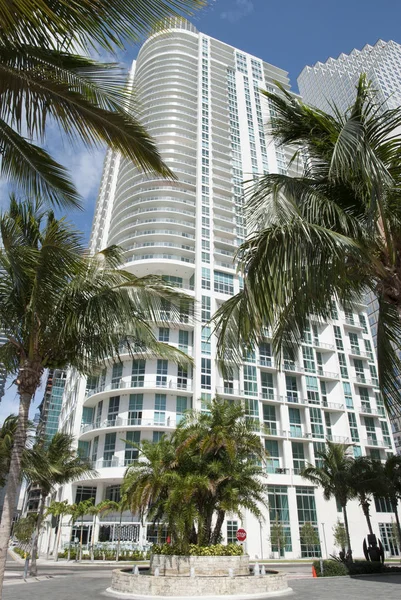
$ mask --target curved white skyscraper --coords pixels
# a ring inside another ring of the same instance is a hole
[[[217,367],[215,343],[206,324],[219,305],[239,290],[241,282],[235,272],[234,255],[246,234],[243,216],[243,182],[262,172],[286,172],[288,157],[265,132],[265,122],[270,113],[267,101],[260,96],[260,88],[274,88],[276,80],[289,90],[286,72],[197,31],[191,24],[176,22],[169,31],[158,32],[145,42],[132,69],[131,80],[144,124],[156,140],[164,160],[178,178],[168,181],[139,171],[131,163],[112,153],[107,154],[92,231],[91,251],[116,243],[125,249],[126,267],[137,275],[158,274],[195,297],[199,319],[192,324],[184,310],[179,323],[169,322],[169,306],[165,306],[165,319],[155,331],[159,339],[181,348],[195,359],[195,368],[186,370],[164,360],[133,358],[126,353],[121,363],[105,367],[100,376],[86,380],[69,375],[59,427],[76,434],[82,452],[91,458],[100,476],[95,480],[81,481],[58,492],[58,499],[117,499],[125,468],[138,454],[126,441],[156,440],[173,429],[187,408],[204,409],[205,403],[216,395],[242,401],[249,416],[263,422],[261,441],[271,454],[267,465],[270,511],[262,525],[246,515],[242,524],[248,531],[248,549],[252,556],[269,556],[275,551],[270,542],[270,523],[278,517],[286,534],[286,555],[296,557],[307,554],[308,549],[300,540],[300,527],[310,521],[318,531],[323,553],[333,552],[332,527],[337,518],[335,502],[326,503],[319,492],[301,478],[300,471],[307,461],[315,462],[315,454],[327,438],[344,443],[353,443],[355,455],[374,452],[383,458],[392,448],[385,412],[378,393],[375,366],[363,306],[357,314],[346,313],[334,305],[332,325],[312,321],[298,356],[286,355],[282,371],[276,368],[267,331],[256,351],[244,357],[244,366],[224,381]],[[135,517],[126,512],[123,523],[122,539],[141,543],[156,539],[152,526],[141,526]],[[116,540],[119,515],[104,517],[95,539]],[[358,506],[350,509],[351,529],[361,544],[364,528]],[[224,526],[225,539],[232,542],[240,522],[234,515]],[[366,414],[370,426],[363,425],[359,414]],[[390,526],[391,514],[379,518]],[[66,542],[70,533],[66,527],[62,536]],[[91,522],[88,516],[86,531],[90,534]],[[375,512],[372,519],[378,528]]]

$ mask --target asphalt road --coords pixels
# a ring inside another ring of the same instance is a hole
[[[62,567],[56,565],[46,566],[46,579],[42,579],[43,575],[39,571],[39,581],[30,579],[28,584],[22,580],[22,566],[10,561],[7,566],[7,574],[3,597],[4,600],[101,600],[112,597],[105,592],[111,581],[111,572],[114,566],[100,566],[81,565],[72,563],[68,566]],[[280,565],[280,569],[291,573],[289,584],[293,591],[288,595],[280,597],[295,600],[336,600],[340,598],[352,598],[352,600],[377,600],[381,598],[388,600],[399,600],[401,596],[401,575],[375,576],[370,577],[313,579],[305,576],[310,565],[301,564],[289,565]]]

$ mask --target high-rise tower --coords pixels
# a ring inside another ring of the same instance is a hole
[[[379,39],[374,46],[368,44],[361,50],[355,49],[348,55],[343,53],[336,59],[330,58],[324,63],[318,62],[312,66],[305,66],[298,78],[298,84],[303,100],[308,103],[330,113],[333,103],[343,112],[351,105],[355,96],[355,88],[361,73],[366,73],[367,77],[372,83],[373,88],[378,93],[378,102],[385,102],[385,106],[391,109],[401,106],[401,45],[391,40],[387,43]]]
[[[260,88],[275,89],[274,80],[290,89],[285,71],[199,32],[189,23],[176,22],[169,31],[157,32],[143,44],[130,75],[145,125],[157,141],[162,157],[177,176],[177,181],[168,181],[139,172],[130,162],[109,151],[106,157],[91,239],[92,252],[112,243],[122,246],[126,253],[126,267],[137,275],[158,274],[195,297],[201,318],[193,324],[183,311],[180,324],[169,323],[169,307],[165,305],[165,319],[155,331],[159,339],[181,348],[193,357],[196,365],[192,371],[163,360],[122,357],[122,363],[106,366],[98,377],[85,380],[69,373],[60,420],[61,428],[78,436],[80,451],[90,457],[99,473],[99,479],[79,482],[59,492],[59,499],[117,499],[125,467],[138,455],[138,451],[125,441],[156,440],[172,431],[186,409],[193,407],[203,411],[206,402],[216,395],[243,402],[248,415],[261,421],[261,441],[270,453],[267,466],[270,512],[262,525],[247,514],[242,524],[248,529],[248,549],[252,556],[270,556],[276,549],[270,545],[270,524],[278,518],[285,529],[287,556],[306,556],[309,550],[300,539],[300,527],[310,521],[319,532],[324,555],[333,550],[332,527],[338,518],[335,502],[325,503],[322,494],[301,477],[300,471],[328,439],[354,445],[354,455],[369,454],[384,458],[393,447],[384,410],[377,387],[376,369],[364,307],[354,314],[334,305],[332,325],[311,320],[297,357],[284,353],[283,370],[277,369],[267,330],[255,351],[244,356],[244,365],[225,380],[217,368],[215,342],[206,323],[221,304],[240,289],[241,281],[235,271],[234,254],[246,234],[243,216],[243,182],[262,172],[287,172],[287,155],[265,132],[266,118],[270,115],[268,101],[260,96]],[[124,517],[122,536],[126,541],[154,541],[156,534],[150,523],[145,528],[128,512]],[[97,534],[101,540],[116,540],[119,516],[106,516]],[[364,529],[361,512],[356,504],[350,508],[352,535],[361,542]],[[232,542],[240,522],[233,515],[224,526],[225,539]],[[380,515],[381,527],[391,533],[391,515]],[[372,515],[376,527],[379,531],[377,514]]]

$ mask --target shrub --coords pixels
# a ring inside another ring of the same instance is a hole
[[[347,568],[345,564],[334,560],[323,560],[323,575],[321,574],[320,567],[320,561],[317,560],[313,562],[313,566],[315,567],[316,573],[318,577],[326,577],[341,576],[345,576],[349,574]]]
[[[321,575],[320,568],[320,561],[314,561],[313,563],[318,577],[324,576],[322,577],[342,576],[349,575],[349,576],[379,573],[389,573],[393,572],[397,573],[401,573],[401,567],[383,564],[379,562],[361,561],[355,561],[352,563],[346,564],[333,560],[323,560],[323,575]]]
[[[192,556],[239,556],[243,554],[243,546],[234,543],[225,545],[219,544],[203,547],[192,544],[189,547],[188,554]],[[184,554],[175,544],[167,544],[160,545],[153,545],[151,552],[152,554],[171,555],[182,555]]]

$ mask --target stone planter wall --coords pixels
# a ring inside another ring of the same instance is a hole
[[[113,570],[112,585],[108,592],[119,594],[124,594],[126,598],[130,598],[134,600],[142,600],[144,596],[185,598],[225,596],[235,596],[236,600],[242,599],[247,600],[253,598],[260,599],[282,594],[291,591],[287,584],[287,579],[284,573],[275,573],[262,576],[250,576],[230,577],[226,576],[216,577],[201,576],[197,577],[181,576],[170,576],[134,575],[119,569]]]
[[[177,576],[185,575],[190,575],[191,566],[195,569],[195,576],[227,576],[231,568],[234,576],[245,575],[249,575],[249,555],[233,556],[179,556],[175,555],[171,556],[159,555],[151,555],[150,566],[152,576],[158,566],[160,575]]]

